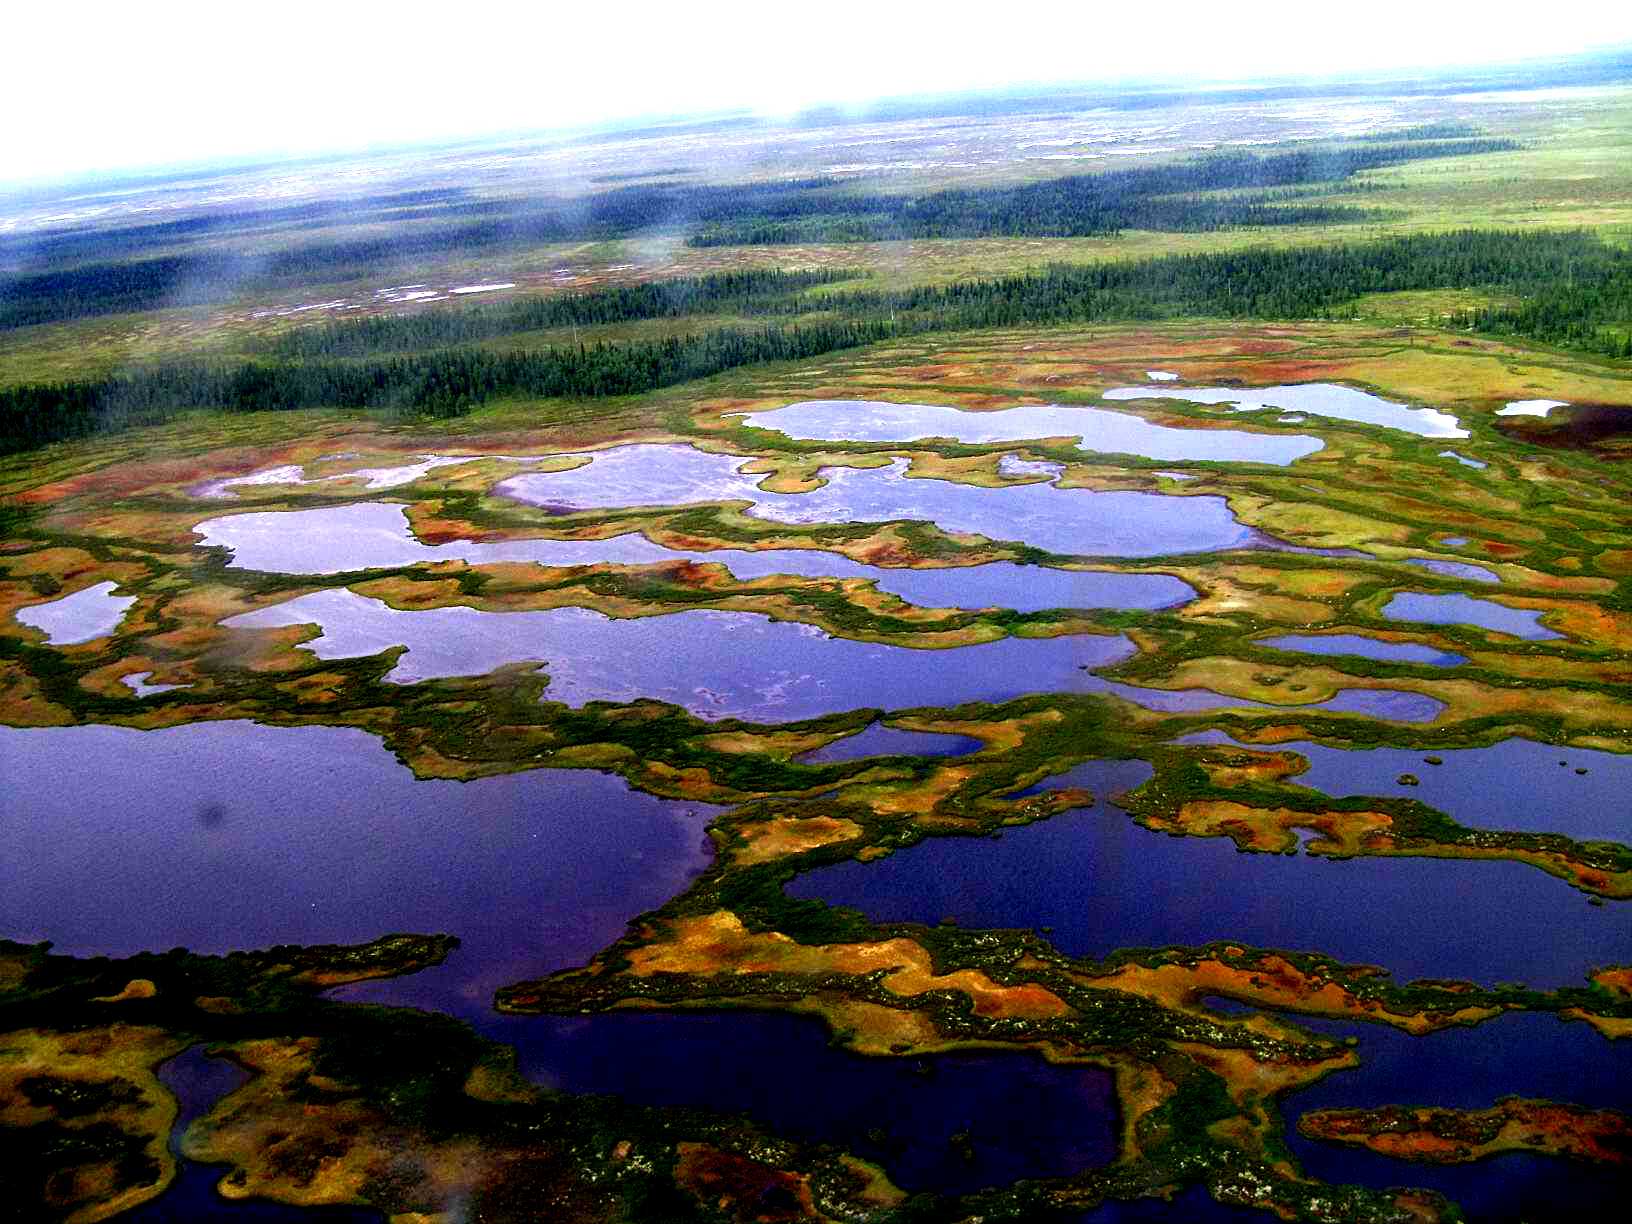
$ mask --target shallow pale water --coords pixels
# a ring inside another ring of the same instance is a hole
[[[1386,427],[1431,438],[1462,438],[1470,436],[1454,416],[1431,408],[1412,408],[1354,388],[1328,382],[1259,388],[1178,388],[1127,387],[1105,391],[1104,400],[1173,399],[1208,405],[1231,405],[1237,411],[1256,411],[1268,408]]]
[[[112,634],[137,600],[135,596],[113,596],[117,584],[110,581],[97,584],[51,602],[23,607],[16,611],[15,618],[19,623],[41,630],[50,645],[71,645],[89,641]]]
[[[944,531],[978,534],[994,540],[1016,540],[1065,556],[1150,556],[1205,551],[1253,545],[1257,534],[1235,519],[1222,498],[1060,488],[1051,483],[988,488],[935,479],[907,477],[904,458],[873,469],[838,467],[823,469],[826,485],[805,494],[776,494],[757,487],[766,477],[739,472],[751,458],[707,453],[679,445],[635,444],[592,453],[592,463],[567,472],[521,474],[498,483],[494,492],[556,513],[629,507],[747,501],[750,516],[793,525],[926,520]]]
[[[315,592],[221,621],[225,627],[247,629],[315,624],[321,633],[300,645],[322,659],[366,657],[400,646],[407,648],[384,679],[403,684],[444,677],[481,675],[510,663],[539,662],[549,677],[544,699],[579,706],[592,701],[628,702],[642,697],[671,702],[706,718],[785,722],[859,708],[900,709],[1010,700],[1030,693],[1092,692],[1116,695],[1154,710],[1185,711],[1266,705],[1201,689],[1161,690],[1106,680],[1091,672],[1131,656],[1132,646],[1124,636],[1013,637],[940,651],[837,639],[810,625],[777,621],[756,613],[698,610],[622,620],[577,607],[521,612],[488,612],[461,606],[403,612],[344,588]],[[1408,721],[1432,720],[1444,703],[1413,692],[1355,689],[1301,707]]]
[[[1045,405],[976,412],[941,406],[848,400],[824,400],[799,403],[775,410],[744,415],[744,424],[804,440],[892,442],[945,437],[971,444],[1058,437],[1078,438],[1079,449],[1099,453],[1127,454],[1155,460],[1195,460],[1256,462],[1284,466],[1324,448],[1324,442],[1314,437],[1203,428],[1176,428],[1153,424],[1136,415],[1089,407]]]
[[[498,542],[459,541],[427,546],[412,535],[403,506],[382,503],[360,503],[312,510],[228,515],[202,522],[195,529],[204,545],[231,549],[231,567],[283,573],[324,574],[457,560],[479,565],[524,561],[554,567],[698,563],[726,565],[737,579],[750,580],[772,575],[868,579],[884,590],[920,606],[973,608],[1002,607],[1025,611],[1059,608],[1162,608],[1184,603],[1196,595],[1189,585],[1170,575],[1072,571],[1004,562],[924,570],[871,566],[816,549],[739,550],[672,550],[633,533],[593,541],[536,539]]]

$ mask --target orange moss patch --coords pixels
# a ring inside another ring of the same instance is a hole
[[[1299,1120],[1299,1132],[1309,1137],[1361,1146],[1397,1159],[1439,1164],[1467,1163],[1505,1152],[1524,1151],[1602,1164],[1624,1165],[1632,1162],[1632,1117],[1614,1110],[1594,1110],[1572,1105],[1510,1097],[1483,1111],[1392,1106],[1368,1110],[1325,1110],[1308,1112]]]
[[[52,1218],[78,1224],[106,1219],[159,1196],[175,1176],[175,1163],[166,1143],[177,1112],[176,1100],[153,1073],[156,1067],[191,1043],[159,1028],[115,1024],[67,1033],[28,1028],[0,1035],[0,1130],[49,1124],[73,1131],[118,1131],[153,1169],[150,1181],[142,1171],[143,1162],[99,1161],[93,1157],[74,1164],[69,1156],[52,1168],[7,1170],[24,1186],[31,1175],[43,1179],[43,1197],[53,1210]],[[36,1088],[43,1081],[97,1102],[85,1111],[58,1112],[51,1096],[41,1096]]]
[[[1153,967],[1130,963],[1100,978],[1074,975],[1084,986],[1125,991],[1180,1010],[1196,1010],[1207,996],[1220,996],[1263,1007],[1388,1024],[1415,1036],[1455,1025],[1472,1024],[1500,1014],[1500,1009],[1466,1007],[1414,1013],[1394,1013],[1379,1001],[1360,998],[1335,981],[1304,973],[1285,959],[1271,954],[1245,965],[1230,964],[1212,957],[1189,964],[1169,964]]]
[[[678,1157],[674,1172],[676,1183],[703,1203],[741,1223],[770,1224],[782,1221],[823,1219],[815,1209],[808,1176],[777,1169],[764,1163],[702,1143],[682,1142],[675,1147]]]
[[[734,913],[719,911],[710,915],[677,919],[668,930],[666,939],[652,941],[629,953],[630,973],[640,978],[658,973],[685,973],[711,976],[774,972],[798,974],[844,973],[860,976],[883,971],[882,984],[897,996],[912,997],[930,991],[955,991],[971,997],[976,1015],[994,1018],[1047,1018],[1069,1014],[1072,1010],[1055,994],[1032,983],[1006,987],[974,969],[936,975],[930,955],[922,946],[904,937],[873,943],[839,944],[816,947],[800,944],[779,932],[749,933]]]
[[[1171,815],[1146,817],[1140,821],[1148,827],[1193,836],[1228,836],[1243,850],[1281,852],[1296,849],[1299,841],[1295,829],[1308,829],[1320,835],[1308,844],[1309,853],[1340,855],[1363,853],[1376,848],[1392,826],[1392,818],[1385,813],[1368,811],[1313,813],[1285,808],[1258,808],[1231,801],[1201,800],[1187,802]]]
[[[739,827],[737,831],[747,844],[733,855],[733,862],[739,866],[749,866],[858,837],[862,834],[862,828],[853,821],[825,816],[778,819]]]

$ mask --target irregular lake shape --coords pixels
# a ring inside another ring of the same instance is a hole
[[[1632,793],[1632,755],[1556,746],[1512,738],[1486,748],[1415,750],[1384,748],[1348,750],[1301,741],[1275,744],[1273,750],[1296,751],[1309,761],[1309,771],[1289,780],[1335,797],[1371,795],[1415,798],[1448,814],[1459,823],[1474,828],[1560,834],[1579,840],[1609,840],[1632,845],[1632,811],[1625,798]],[[1235,743],[1222,733],[1207,732],[1178,741],[1186,743]],[[1400,784],[1402,774],[1417,777],[1418,785]],[[1625,955],[1632,956],[1632,929],[1629,925]],[[1429,754],[1444,762],[1436,766],[1424,761]]]
[[[1165,398],[1210,405],[1231,404],[1236,411],[1257,411],[1271,408],[1391,428],[1431,438],[1464,438],[1470,436],[1454,416],[1429,408],[1411,408],[1351,387],[1326,382],[1262,388],[1187,388],[1181,389],[1138,387],[1119,388],[1106,391],[1103,398],[1114,401]]]
[[[1494,414],[1501,417],[1521,416],[1543,418],[1547,417],[1552,409],[1569,406],[1566,402],[1546,399],[1512,401]]]
[[[1510,608],[1497,603],[1460,594],[1431,595],[1412,592],[1402,592],[1394,596],[1382,609],[1383,615],[1391,619],[1443,625],[1467,624],[1529,640],[1546,640],[1563,639],[1565,635],[1539,625],[1540,611]]]
[[[823,1024],[777,1014],[504,1017],[490,1009],[496,987],[583,962],[622,934],[628,921],[680,891],[711,857],[702,825],[715,808],[632,793],[620,779],[588,771],[543,770],[466,782],[416,781],[377,740],[355,729],[216,722],[150,732],[99,726],[0,730],[0,760],[40,786],[1,788],[0,931],[23,940],[52,938],[62,954],[121,955],[182,945],[207,953],[280,944],[361,941],[395,930],[453,932],[463,943],[442,965],[411,976],[342,987],[336,998],[439,1009],[471,1023],[487,1037],[516,1044],[526,1074],[569,1092],[616,1092],[642,1104],[750,1112],[777,1131],[865,1150],[909,1186],[958,1191],[1102,1164],[1114,1156],[1116,1115],[1110,1076],[1097,1068],[1057,1068],[1024,1054],[965,1055],[924,1061],[862,1058],[831,1047]],[[212,1060],[187,1058],[164,1074],[196,1111],[234,1083]],[[148,1220],[186,1219],[222,1171],[184,1165],[181,1185],[152,1206]],[[235,1218],[281,1221],[308,1217],[270,1204],[222,1205]],[[948,1140],[962,1130],[972,1135],[975,1160],[966,1164]],[[875,1126],[888,1132],[882,1145],[862,1137]],[[368,1213],[334,1213],[315,1219],[367,1219]]]
[[[704,610],[620,620],[581,607],[498,614],[462,607],[403,612],[345,589],[318,592],[221,622],[235,629],[317,624],[324,634],[303,645],[323,659],[371,656],[401,644],[409,648],[386,678],[404,684],[432,678],[484,674],[504,664],[538,660],[550,676],[544,699],[579,706],[591,701],[627,702],[643,697],[672,702],[708,718],[791,721],[857,708],[945,707],[969,701],[1002,701],[1035,692],[1103,691],[1109,683],[1086,672],[1132,655],[1132,645],[1119,635],[1012,638],[947,650],[924,650],[838,639],[806,625],[771,620],[760,614]]]
[[[770,494],[757,486],[766,477],[739,473],[752,457],[713,454],[678,445],[634,444],[592,453],[590,464],[566,472],[521,474],[498,483],[494,492],[558,513],[631,507],[748,501],[748,515],[795,525],[926,520],[944,531],[980,534],[995,540],[1018,540],[1061,555],[1152,556],[1258,545],[1259,535],[1235,519],[1222,497],[1185,497],[1135,492],[1062,489],[1051,483],[985,488],[929,478],[907,478],[905,458],[876,469],[824,468],[825,486],[804,494]]]
[[[44,631],[49,645],[67,645],[87,642],[113,633],[127,612],[137,601],[135,596],[119,597],[112,595],[118,584],[108,580],[51,602],[20,608],[14,614],[19,623]]]
[[[345,589],[316,592],[222,621],[229,629],[316,625],[322,633],[300,645],[322,659],[368,657],[402,645],[407,649],[384,679],[393,683],[482,674],[511,663],[539,662],[550,677],[544,699],[579,706],[592,701],[628,702],[643,697],[679,704],[701,717],[783,722],[860,708],[896,709],[1003,701],[1038,692],[1094,692],[1114,695],[1154,710],[1181,711],[1258,707],[1266,704],[1198,689],[1172,691],[1138,687],[1097,677],[1090,671],[1125,659],[1134,651],[1126,638],[1077,635],[1049,638],[1015,638],[937,651],[832,638],[814,627],[743,612],[697,610],[620,620],[583,608],[497,613],[464,607],[403,611]],[[1418,693],[1356,689],[1300,707],[1406,721],[1427,721],[1438,715],[1444,703]]]
[[[1402,981],[1424,977],[1527,982],[1539,987],[1581,983],[1589,966],[1625,962],[1632,950],[1632,933],[1624,909],[1590,907],[1566,884],[1524,864],[1411,858],[1328,860],[1317,856],[1243,853],[1226,838],[1176,837],[1143,829],[1121,812],[1098,806],[1003,832],[1001,838],[936,837],[869,863],[847,862],[806,873],[787,885],[790,895],[858,908],[874,920],[935,923],[950,915],[964,928],[1053,928],[1046,938],[1071,955],[1099,957],[1122,947],[1185,945],[1228,939],[1258,946],[1325,953],[1349,962],[1381,964]],[[1150,775],[1143,763],[1092,762],[1049,781],[1062,786],[1086,786],[1101,798]]]
[[[1454,451],[1441,451],[1438,456],[1452,459],[1466,467],[1477,470],[1484,470],[1488,468],[1488,463],[1473,459]]]
[[[1627,1170],[1522,1153],[1509,1153],[1468,1164],[1443,1166],[1397,1160],[1364,1149],[1303,1138],[1296,1130],[1297,1120],[1307,1111],[1332,1108],[1370,1108],[1401,1103],[1483,1110],[1509,1094],[1625,1111],[1632,1098],[1632,1050],[1607,1041],[1584,1024],[1564,1023],[1549,1015],[1523,1013],[1499,1017],[1471,1028],[1450,1028],[1418,1038],[1379,1026],[1288,1016],[1327,1037],[1355,1037],[1362,1066],[1333,1075],[1284,1099],[1291,1148],[1308,1173],[1328,1181],[1384,1188],[1402,1185],[1434,1188],[1457,1202],[1477,1224],[1551,1220],[1609,1220],[1623,1214],[1632,1181]]]
[[[1127,454],[1158,460],[1200,460],[1259,462],[1283,466],[1325,447],[1320,438],[1200,428],[1175,428],[1153,424],[1135,415],[1088,407],[1046,405],[977,412],[942,406],[844,400],[805,401],[779,409],[744,415],[743,423],[803,440],[893,442],[949,437],[968,444],[1056,437],[1079,437],[1079,450]]]
[[[191,687],[184,684],[153,684],[147,683],[148,678],[153,674],[150,670],[126,675],[120,679],[139,697],[143,697]]]
[[[1495,572],[1485,567],[1469,563],[1427,558],[1411,558],[1406,563],[1443,576],[1485,583],[1498,583],[1502,580]]]
[[[776,575],[867,579],[902,599],[921,606],[971,608],[1002,607],[1025,611],[1059,608],[1165,608],[1194,599],[1194,589],[1170,575],[1071,571],[1003,562],[967,567],[924,570],[871,566],[816,549],[746,550],[671,550],[632,533],[597,541],[540,539],[493,542],[457,541],[432,547],[412,535],[403,506],[380,503],[361,503],[315,510],[242,514],[208,520],[195,527],[205,545],[230,548],[234,567],[282,573],[325,574],[461,559],[475,565],[522,561],[561,568],[599,564],[646,565],[689,562],[725,565],[741,581]]]
[[[845,761],[880,755],[903,755],[945,757],[961,756],[978,751],[984,746],[981,740],[957,734],[909,731],[874,723],[859,732],[794,758],[802,763],[813,764]]]
[[[24,942],[50,938],[62,954],[119,956],[183,946],[204,954],[287,943],[362,942],[392,931],[455,932],[464,943],[445,965],[422,976],[484,1010],[499,985],[580,962],[622,934],[628,919],[667,900],[710,860],[703,824],[718,808],[635,793],[617,777],[588,771],[539,770],[466,782],[416,780],[377,739],[356,728],[278,728],[228,720],[147,732],[118,727],[0,728],[0,755],[11,783],[1,788],[0,931]]]
[[[1391,642],[1354,634],[1302,635],[1293,634],[1258,640],[1256,644],[1273,649],[1330,656],[1349,656],[1385,661],[1417,663],[1439,666],[1454,666],[1467,661],[1464,656],[1438,650],[1420,643]]]
[[[222,499],[236,497],[230,490],[240,486],[307,485],[339,480],[362,479],[367,490],[383,490],[411,483],[438,468],[487,459],[498,459],[522,462],[529,461],[529,457],[472,454],[455,456],[425,455],[413,463],[381,468],[368,468],[309,479],[305,478],[303,466],[287,465],[244,476],[215,480],[193,487],[190,491],[193,496],[201,498]]]

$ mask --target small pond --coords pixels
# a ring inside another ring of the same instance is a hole
[[[1278,650],[1339,657],[1346,656],[1385,661],[1415,663],[1437,666],[1454,666],[1466,662],[1465,656],[1439,650],[1420,643],[1387,641],[1356,634],[1289,634],[1256,640],[1257,645]]]
[[[1533,641],[1562,639],[1566,636],[1539,624],[1541,611],[1512,608],[1487,600],[1460,594],[1426,594],[1415,592],[1403,592],[1393,596],[1382,609],[1382,614],[1390,619],[1440,625],[1469,625]]]
[[[41,630],[51,645],[67,645],[87,642],[113,633],[128,611],[137,601],[135,596],[118,597],[112,594],[118,585],[108,580],[47,603],[31,605],[17,610],[14,617],[19,623]]]
[[[1105,400],[1172,399],[1207,405],[1228,405],[1241,412],[1275,409],[1390,428],[1432,438],[1464,438],[1470,436],[1454,416],[1431,408],[1412,408],[1351,387],[1326,382],[1261,388],[1152,388],[1147,386],[1112,389],[1104,393]]]

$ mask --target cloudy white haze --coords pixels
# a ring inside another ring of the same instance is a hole
[[[291,1],[270,5],[171,0],[12,7],[3,20],[9,52],[0,90],[6,120],[0,182],[220,157],[339,150],[382,143],[575,126],[613,119],[746,108],[774,116],[821,103],[1018,85],[1148,78],[1194,81],[1469,64],[1561,54],[1632,41],[1632,7],[1591,0],[1555,0],[1550,4],[1374,2],[1352,7],[1272,0],[1246,4],[888,3],[835,0],[803,5],[756,2],[547,4]]]

